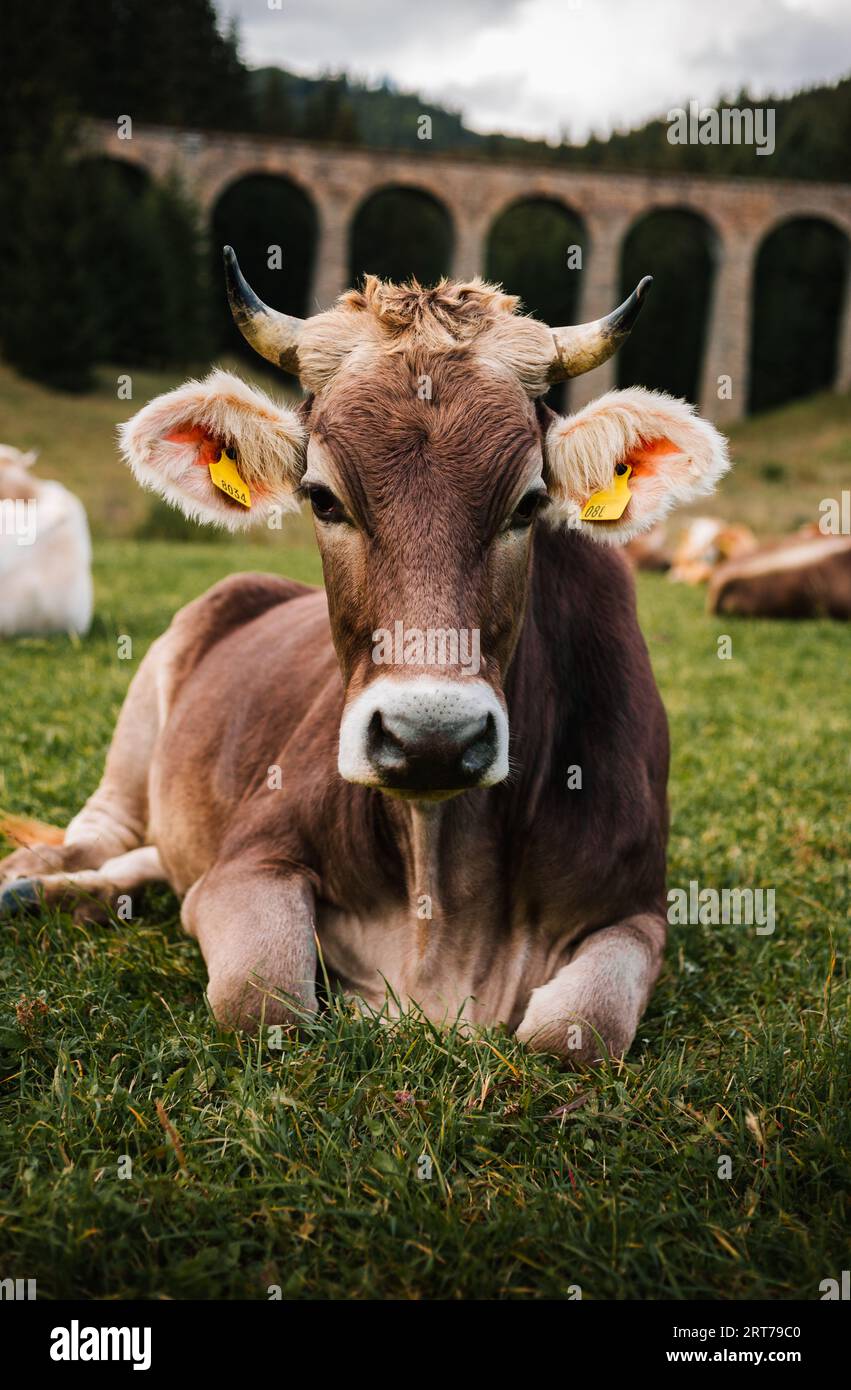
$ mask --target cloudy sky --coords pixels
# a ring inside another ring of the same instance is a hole
[[[751,91],[786,93],[817,82],[833,80],[851,71],[851,3],[847,0],[216,0],[221,14],[239,19],[244,57],[251,65],[276,64],[306,75],[342,70],[371,82],[389,76],[397,85],[462,110],[468,125],[483,131],[498,130],[557,139],[565,128],[573,140],[634,124],[695,98],[707,103],[747,85]]]

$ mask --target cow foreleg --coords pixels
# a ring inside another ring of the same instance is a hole
[[[41,906],[58,908],[72,912],[77,921],[105,921],[116,907],[125,907],[120,901],[124,896],[132,903],[131,894],[149,883],[168,881],[156,847],[144,846],[107,860],[97,869],[41,874],[37,877],[21,877],[7,884],[0,894],[0,913],[7,915],[31,911]]]
[[[556,1053],[572,1066],[601,1061],[605,1050],[614,1057],[622,1056],[631,1044],[662,964],[667,925],[661,915],[641,914],[594,932],[581,943],[571,961],[559,969],[552,979],[532,992],[525,1014],[517,1030],[517,1037],[536,1051]]]
[[[181,912],[184,929],[198,939],[208,970],[208,999],[219,1024],[255,1033],[260,1025],[296,1022],[300,1012],[317,1008],[314,892],[304,877],[287,876],[265,869],[237,868],[231,863],[214,866],[188,893]]]

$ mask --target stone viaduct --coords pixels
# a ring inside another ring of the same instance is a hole
[[[310,303],[317,309],[328,307],[348,284],[349,230],[359,207],[372,194],[387,187],[419,189],[431,195],[447,211],[453,230],[452,275],[464,278],[483,272],[488,232],[495,219],[512,204],[539,197],[560,203],[584,222],[588,246],[581,290],[581,320],[593,319],[610,310],[618,300],[622,243],[632,224],[651,210],[684,209],[699,214],[712,230],[716,265],[701,381],[701,410],[722,423],[743,414],[747,400],[753,278],[757,253],[765,235],[792,217],[817,217],[835,225],[851,240],[851,184],[584,172],[547,165],[498,163],[428,152],[389,151],[321,145],[275,137],[195,132],[172,128],[133,125],[131,139],[120,139],[115,125],[93,121],[85,134],[85,152],[135,162],[157,179],[175,170],[206,213],[230,184],[247,175],[262,173],[286,177],[312,200],[318,216],[319,238]],[[841,315],[836,389],[851,389],[851,274]],[[578,378],[571,387],[571,408],[577,408],[615,383],[613,360],[587,378]],[[729,375],[733,384],[731,399],[718,399],[718,378]]]

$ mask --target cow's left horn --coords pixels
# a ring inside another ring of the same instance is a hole
[[[583,374],[608,360],[628,337],[652,283],[652,277],[646,276],[639,283],[635,290],[619,307],[601,319],[580,325],[552,328],[556,349],[549,373],[549,380],[554,383]]]
[[[234,321],[247,342],[261,355],[271,362],[287,371],[298,374],[298,342],[304,321],[271,308],[256,295],[243,276],[233,249],[226,245],[223,252],[228,299]]]

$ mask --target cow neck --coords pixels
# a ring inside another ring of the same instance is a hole
[[[559,721],[566,719],[569,695],[556,665],[556,658],[563,659],[563,653],[554,651],[554,642],[567,647],[569,622],[560,583],[555,578],[550,582],[548,572],[553,566],[552,547],[536,540],[532,571],[520,633],[504,685],[509,720],[511,773],[505,786],[496,789],[509,826],[516,825],[518,817],[533,820],[551,775]]]

